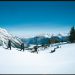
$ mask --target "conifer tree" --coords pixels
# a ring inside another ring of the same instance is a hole
[[[75,31],[74,26],[73,26],[70,31],[69,41],[72,43],[75,42]]]

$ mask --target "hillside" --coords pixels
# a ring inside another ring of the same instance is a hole
[[[45,50],[39,49],[39,53],[38,54],[34,53],[30,53],[32,52],[26,50],[23,52],[24,51],[19,51],[15,48],[11,48],[13,49],[11,50],[4,49],[1,45],[0,48],[0,74],[75,74],[75,43],[73,44],[65,44],[61,45],[61,48],[55,49],[57,50],[53,53],[49,53],[53,47],[50,47]]]
[[[12,45],[14,47],[18,47],[18,49],[22,41],[17,37],[10,34],[6,29],[0,28],[0,46],[2,46],[6,48],[8,43],[8,40],[11,39]]]

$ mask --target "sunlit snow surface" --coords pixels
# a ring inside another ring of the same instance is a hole
[[[37,53],[31,53],[29,49],[29,51],[27,50],[26,49],[23,53],[23,51],[19,51],[15,48],[12,48],[12,50],[4,49],[4,48],[0,46],[0,74],[75,74],[75,43],[73,44],[67,44],[61,45],[61,48],[55,49],[57,50],[53,53],[49,53],[53,47],[50,47],[44,50],[43,49],[39,49],[38,55]]]

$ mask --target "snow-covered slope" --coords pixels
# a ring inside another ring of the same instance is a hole
[[[2,28],[0,28],[0,45],[4,45],[2,46],[6,47],[9,39],[11,39],[12,43],[12,46],[15,47],[19,47],[19,46],[21,42],[21,40],[17,37],[15,37],[11,35],[7,32],[8,31]]]
[[[75,74],[75,43],[73,44],[65,44],[61,45],[61,48],[55,49],[57,50],[53,53],[48,53],[55,47],[50,47],[44,50],[41,48],[40,47],[39,52],[38,54],[34,53],[32,53],[28,50],[29,51],[25,50],[23,53],[23,51],[19,51],[15,48],[11,48],[13,49],[11,50],[4,49],[1,45],[0,48],[0,74]]]

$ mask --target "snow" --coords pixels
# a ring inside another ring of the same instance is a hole
[[[10,36],[12,35],[9,35],[9,34],[6,29],[0,28],[0,34],[7,36],[5,35]]]
[[[75,43],[71,44],[67,44],[59,45],[62,47],[57,49],[56,50],[54,53],[49,53],[52,49],[56,47],[57,46],[52,46],[51,48],[51,46],[48,48],[44,50],[41,48],[39,48],[39,50],[38,54],[36,53],[32,53],[28,50],[26,50],[23,52],[24,51],[19,51],[15,48],[12,48],[12,50],[4,49],[1,45],[0,48],[0,74],[75,74]]]
[[[2,46],[2,45],[5,47],[7,46],[9,38],[12,42],[14,42],[12,43],[12,46],[14,46],[15,47],[15,45],[19,46],[19,44],[21,44],[22,41],[17,37],[12,36],[11,34],[9,34],[9,32],[6,29],[0,28],[0,44]],[[13,44],[13,43],[15,43]]]

